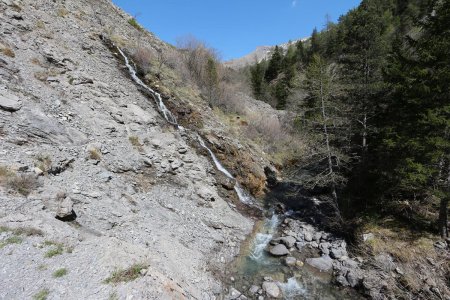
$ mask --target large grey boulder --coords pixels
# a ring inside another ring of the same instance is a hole
[[[266,292],[267,296],[274,298],[281,298],[282,294],[280,289],[276,283],[274,282],[269,282],[267,281],[262,284],[262,287],[265,292]]]
[[[344,248],[338,247],[340,248],[332,248],[330,252],[330,256],[333,258],[338,259],[342,258],[346,256],[348,256],[346,249]]]
[[[6,110],[7,111],[14,112],[20,110],[22,106],[22,103],[18,97],[12,94],[6,90],[4,89],[0,89],[0,109]]]
[[[291,236],[280,237],[280,242],[286,246],[286,247],[290,248],[294,246],[296,242],[296,238],[295,238]]]
[[[275,246],[269,249],[271,250],[269,250],[270,254],[271,254],[275,256],[283,256],[289,254],[289,252],[285,245],[281,244],[279,244]]]
[[[320,269],[318,270],[327,272],[331,270],[333,261],[328,255],[324,255],[324,256],[317,258],[310,258],[306,259],[306,263],[310,265],[315,268]]]
[[[58,196],[58,197],[60,201],[56,212],[56,218],[62,220],[71,220],[75,218],[75,213],[73,209],[73,202],[70,197],[67,197],[63,194],[62,194]]]

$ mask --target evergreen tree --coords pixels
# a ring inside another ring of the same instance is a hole
[[[267,83],[269,83],[273,80],[276,79],[282,67],[283,57],[282,50],[277,46],[275,46],[274,51],[269,61],[269,63],[267,69],[265,73],[265,79]]]
[[[254,97],[257,99],[262,99],[264,94],[263,90],[264,80],[264,75],[265,71],[264,69],[263,62],[256,62],[255,65],[251,66],[250,69],[250,77],[251,85]]]
[[[450,47],[450,1],[436,1],[433,12],[421,23],[422,31],[416,39],[408,38],[404,45],[400,45],[390,59],[386,74],[386,80],[392,84],[393,92],[389,102],[385,104],[386,109],[384,116],[380,121],[383,125],[381,139],[382,143],[378,153],[380,157],[389,163],[382,168],[378,173],[387,175],[386,182],[390,183],[389,193],[405,198],[414,199],[430,199],[429,195],[439,198],[441,202],[440,206],[439,229],[443,236],[448,236],[447,221],[447,211],[450,198],[450,59],[449,51]]]

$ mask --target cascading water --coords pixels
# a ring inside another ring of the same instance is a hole
[[[166,121],[173,125],[177,126],[178,129],[183,130],[185,129],[182,126],[178,125],[177,119],[165,105],[160,94],[149,87],[138,77],[136,73],[136,69],[131,65],[129,59],[125,54],[120,48],[116,46],[117,49],[123,58],[128,69],[130,75],[135,82],[141,87],[150,93],[154,99],[159,110],[163,115]],[[229,178],[234,180],[235,179],[231,174],[220,162],[212,151],[206,144],[202,138],[198,135],[198,140],[201,146],[206,149],[209,153],[214,162],[217,169],[227,176]],[[254,202],[252,197],[241,187],[237,181],[236,181],[234,189],[240,201],[246,204],[253,204]]]
[[[271,241],[279,223],[279,218],[277,214],[273,214],[272,218],[265,221],[263,228],[263,232],[257,233],[253,241],[252,249],[249,255],[251,259],[259,262],[263,261],[265,250],[270,241]]]
[[[291,274],[293,276],[292,271],[287,269],[281,264],[279,259],[268,256],[265,251],[269,243],[275,234],[280,223],[280,217],[272,212],[272,217],[264,221],[261,230],[255,234],[247,248],[241,250],[246,254],[241,254],[236,262],[237,267],[236,274],[248,288],[249,280],[258,285],[261,276],[280,276],[280,274]],[[332,292],[328,291],[329,287],[323,284],[317,283],[315,279],[308,273],[302,273],[299,278],[297,275],[286,280],[288,281],[283,283],[284,280],[278,283],[281,290],[282,290],[284,299],[297,299],[301,298],[310,299],[318,299],[317,297],[326,296],[322,299],[340,299],[332,296]],[[167,122],[175,126],[180,130],[185,130],[182,126],[178,125],[177,119],[165,105],[160,94],[149,87],[137,76],[136,70],[130,63],[128,58],[120,48],[116,47],[123,58],[128,69],[130,75],[136,84],[137,84],[151,95],[155,101],[157,107]],[[230,179],[235,179],[231,174],[220,162],[212,151],[201,137],[197,135],[200,145],[207,150],[213,161],[217,169]],[[236,182],[234,189],[241,202],[248,204],[255,204],[254,198],[249,194]],[[293,215],[290,211],[286,216]],[[300,284],[298,278],[302,279]]]
[[[208,151],[218,170],[220,171],[226,176],[231,179],[235,180],[235,179],[231,174],[220,162],[212,151],[206,144],[204,140],[199,136],[197,136],[199,141],[200,145]],[[234,188],[235,191],[240,201],[246,204],[250,204],[254,203],[253,198],[241,187],[237,181],[236,182]]]
[[[280,283],[279,285],[283,293],[284,300],[285,299],[299,299],[299,297],[306,294],[306,289],[299,283],[295,277],[292,277],[288,279],[286,283]]]
[[[116,47],[119,52],[125,61],[125,63],[133,80],[140,86],[146,90],[151,94],[154,99],[159,110],[163,115],[167,122],[178,127],[179,127],[178,123],[176,118],[165,105],[160,94],[155,91],[142,82],[142,80],[137,76],[135,68],[134,67],[130,65],[128,57],[126,56],[122,50],[118,47]]]

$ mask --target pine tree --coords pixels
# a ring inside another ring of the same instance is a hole
[[[432,195],[439,198],[441,202],[440,208],[439,229],[443,236],[448,236],[447,221],[447,211],[450,198],[450,60],[449,52],[450,46],[450,1],[436,1],[433,12],[420,24],[423,28],[421,33],[416,39],[408,38],[404,44],[399,47],[389,61],[385,79],[392,84],[393,91],[389,102],[385,104],[387,108],[383,119],[382,142],[379,153],[382,158],[389,157],[389,165],[379,172],[388,175],[387,181],[391,183],[390,192],[401,197],[428,199],[427,195]]]
[[[250,68],[250,77],[251,85],[254,97],[258,99],[262,100],[264,92],[263,93],[264,77],[264,73],[265,73],[264,69],[263,62],[257,62],[252,66]]]
[[[282,67],[283,55],[280,48],[277,46],[275,46],[274,51],[269,61],[269,63],[267,69],[265,73],[265,79],[267,83],[269,83],[273,80],[276,79]]]

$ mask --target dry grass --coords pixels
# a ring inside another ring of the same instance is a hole
[[[69,12],[65,7],[61,7],[57,9],[57,16],[60,17],[64,17],[68,15],[69,13]]]
[[[130,143],[134,146],[136,147],[140,147],[143,145],[140,142],[138,137],[136,136],[130,136],[129,139]]]
[[[41,155],[37,155],[36,158],[35,167],[39,168],[41,170],[46,174],[49,172],[52,167],[52,161],[49,155],[43,154],[39,154]]]
[[[15,191],[24,196],[28,196],[31,192],[39,186],[38,180],[37,179],[34,175],[28,174],[19,174],[21,175],[16,175],[12,177],[7,181],[6,186],[10,189]]]
[[[41,29],[45,29],[45,24],[42,20],[38,20],[35,25],[36,28]]]
[[[55,256],[63,254],[64,250],[63,244],[61,243],[56,242],[52,241],[45,241],[44,244],[44,246],[50,246],[53,248],[46,252],[44,256],[47,258],[51,258]]]
[[[132,281],[136,279],[141,276],[140,274],[141,270],[142,270],[148,267],[144,264],[135,264],[126,269],[117,270],[112,273],[110,277],[109,277],[103,282],[107,283],[111,283],[116,284],[122,282],[127,282]]]
[[[96,160],[101,160],[102,157],[100,151],[96,148],[93,148],[89,149],[89,159]]]
[[[378,255],[384,253],[388,253],[398,261],[404,263],[414,262],[418,260],[423,260],[428,257],[432,258],[436,258],[436,253],[433,245],[437,238],[437,237],[431,235],[417,236],[410,231],[401,227],[397,224],[393,227],[386,227],[374,224],[367,224],[364,229],[365,232],[370,232],[374,234],[374,238],[366,242],[370,252],[374,255]]]
[[[15,57],[15,53],[14,52],[11,48],[2,48],[1,50],[0,48],[0,53],[1,53],[6,56],[13,58]]]

